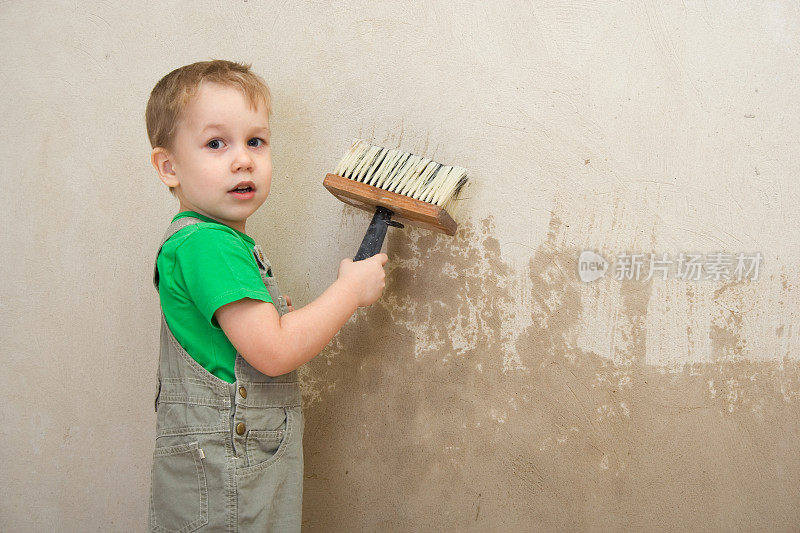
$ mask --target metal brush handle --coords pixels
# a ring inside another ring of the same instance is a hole
[[[377,206],[373,217],[356,255],[354,261],[362,260],[373,256],[380,252],[386,233],[388,226],[405,227],[401,223],[390,220],[394,212],[381,206]]]

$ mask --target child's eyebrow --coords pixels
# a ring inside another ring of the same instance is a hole
[[[219,124],[207,124],[201,131],[201,133],[207,131],[205,130],[214,129],[223,129],[223,125]]]
[[[201,131],[203,134],[206,130],[213,129],[224,129],[224,125],[215,123],[213,124],[209,124],[204,127]],[[270,130],[268,126],[260,126],[256,128],[255,127],[255,131],[263,131],[270,135]]]

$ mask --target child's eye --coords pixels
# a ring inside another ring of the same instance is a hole
[[[249,140],[250,146],[259,147],[266,143],[267,142],[260,138],[253,138]],[[255,140],[256,144],[252,144]]]
[[[215,150],[221,147],[222,141],[219,139],[214,139],[210,141],[207,144],[208,147]]]

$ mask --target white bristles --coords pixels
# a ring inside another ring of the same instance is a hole
[[[336,166],[334,174],[439,206],[445,209],[457,195],[468,179],[464,168],[444,165],[423,157],[403,152],[396,149],[389,149],[373,146],[363,139],[353,141],[350,149]]]

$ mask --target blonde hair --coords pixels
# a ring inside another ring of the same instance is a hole
[[[162,147],[169,151],[173,151],[175,134],[183,112],[197,92],[203,82],[214,82],[238,88],[247,98],[253,109],[257,108],[259,102],[263,103],[269,119],[271,112],[271,92],[262,78],[250,70],[251,65],[224,60],[211,60],[194,63],[175,69],[160,79],[151,92],[145,111],[145,117],[148,136],[152,148]],[[170,191],[174,196],[174,190],[170,187]]]

